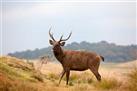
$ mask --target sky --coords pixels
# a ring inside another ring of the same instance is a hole
[[[99,0],[64,0],[1,0],[0,4],[1,20],[0,24],[1,29],[0,36],[1,34],[0,41],[1,41],[0,50],[2,55],[7,55],[5,54],[10,53],[18,51],[23,51],[28,49],[32,50],[36,48],[42,48],[50,46],[49,43],[49,38],[50,40],[48,33],[50,27],[52,27],[52,30],[51,30],[54,35],[55,39],[59,39],[62,34],[64,35],[64,38],[68,36],[71,31],[72,31],[72,35],[70,39],[68,40],[66,44],[73,42],[79,42],[84,41],[93,42],[97,42],[105,40],[111,43],[115,43],[119,45],[126,45],[137,44],[137,40],[136,34],[137,36],[136,25],[136,1],[134,0]]]

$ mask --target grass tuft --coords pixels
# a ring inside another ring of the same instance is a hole
[[[75,87],[70,90],[71,91],[91,91],[89,88],[89,86],[84,84],[79,84],[81,85],[76,85]]]
[[[69,81],[69,86],[74,86],[73,82],[71,81]]]
[[[128,86],[127,86],[129,91],[137,91],[137,67],[133,67],[135,68],[128,74],[128,79],[129,77],[128,82]]]
[[[31,76],[41,82],[44,82],[43,76],[42,75],[37,73],[38,74],[34,74]]]
[[[16,72],[14,68],[11,67],[4,63],[0,62],[0,68],[1,72],[3,72],[5,74],[9,75],[9,74],[16,77],[17,76],[22,76],[17,72]]]
[[[60,78],[59,77],[58,75],[53,73],[50,73],[47,75],[48,79],[52,80],[56,80]]]
[[[114,78],[109,79],[111,78],[105,78],[100,82],[95,82],[94,85],[97,89],[101,89],[106,90],[118,88],[121,86],[121,82],[118,82],[118,80]]]

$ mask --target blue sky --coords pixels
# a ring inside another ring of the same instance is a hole
[[[68,42],[66,43],[86,41],[91,42],[98,42],[103,40],[121,45],[124,45],[137,44],[136,37],[137,34],[136,29],[136,5],[135,0],[131,0],[134,2],[119,2],[120,1],[118,0],[114,0],[111,2],[107,2],[103,0],[99,0],[102,2],[93,2],[93,0],[88,0],[84,2],[84,0],[75,0],[75,2],[71,0],[72,1],[57,0],[53,0],[49,2],[46,1],[48,0],[29,0],[31,1],[25,0],[2,0],[1,15],[2,15],[1,24],[0,22],[2,29],[1,27],[2,38],[1,40],[2,44],[1,46],[2,54],[6,54],[10,52],[20,51],[30,49],[41,48],[50,46],[48,41],[49,41],[48,29],[52,26],[52,31],[58,40],[63,33],[65,38],[72,30],[72,36]],[[120,0],[123,1],[129,1],[127,0]],[[118,1],[118,2],[112,2],[114,1]]]

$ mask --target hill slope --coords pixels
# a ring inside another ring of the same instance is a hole
[[[40,73],[36,71],[32,65],[27,63],[20,59],[18,59],[14,57],[0,57],[0,91],[43,91],[40,88],[39,84],[43,84],[44,80],[44,78]]]
[[[61,65],[54,63],[52,63],[52,62],[42,66],[41,72],[44,74],[39,73],[39,71],[34,69],[36,65],[39,65],[35,62],[40,62],[38,61],[32,61],[36,64],[32,65],[24,60],[13,57],[0,57],[0,91],[137,91],[137,83],[136,85],[137,77],[137,69],[133,70],[133,68],[129,68],[128,65],[132,65],[131,62],[125,63],[124,64],[110,63],[101,64],[99,71],[102,77],[102,81],[98,83],[95,77],[90,70],[79,72],[71,72],[70,77],[69,84],[67,87],[65,84],[66,79],[63,78],[61,83],[62,84],[58,85],[59,78],[59,74],[61,71]],[[135,64],[137,61],[134,61]]]

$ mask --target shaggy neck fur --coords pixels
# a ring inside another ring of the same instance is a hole
[[[57,60],[62,63],[64,55],[63,51],[61,47],[59,47],[58,50],[54,50],[53,48],[53,52]]]

